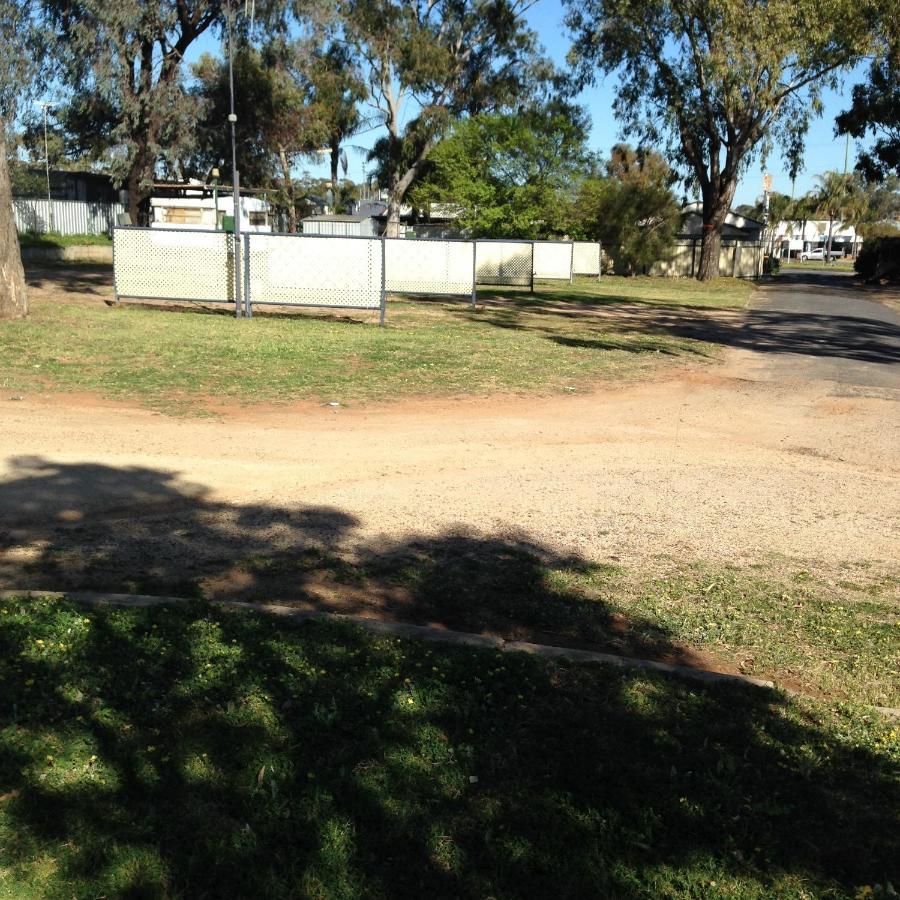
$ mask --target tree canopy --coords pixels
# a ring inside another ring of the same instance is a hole
[[[388,234],[397,234],[401,201],[424,169],[429,154],[453,121],[481,112],[498,110],[518,102],[528,90],[539,64],[536,37],[522,19],[530,0],[345,0],[339,6],[347,39],[358,57],[369,84],[370,100],[386,131],[376,144],[370,158],[376,162],[379,183],[388,190]]]
[[[480,237],[544,237],[562,231],[564,193],[571,188],[588,163],[585,141],[586,124],[580,112],[559,105],[552,109],[528,108],[516,114],[484,113],[460,122],[450,135],[438,143],[430,155],[421,180],[412,191],[410,197],[415,206],[427,209],[431,203],[452,205],[459,214],[458,223],[468,234]]]
[[[791,157],[799,156],[810,117],[820,111],[822,91],[834,84],[838,73],[862,57],[870,49],[878,0],[794,0],[790,3],[758,3],[753,0],[567,0],[569,26],[576,38],[571,55],[578,86],[594,81],[599,73],[616,73],[619,87],[614,107],[626,134],[649,146],[664,146],[670,159],[699,187],[703,202],[703,243],[697,277],[704,279],[716,275],[721,230],[740,177],[755,154],[778,142]]]

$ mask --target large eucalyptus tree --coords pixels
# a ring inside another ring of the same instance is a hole
[[[613,106],[627,134],[643,145],[664,144],[672,161],[698,186],[703,204],[703,232],[698,278],[704,280],[716,276],[722,227],[739,180],[756,154],[779,144],[790,157],[799,158],[810,118],[820,112],[822,92],[835,84],[841,71],[851,66],[874,48],[888,7],[894,0],[796,0],[774,4],[757,0],[567,0],[567,21],[575,39],[571,54],[577,84],[593,83],[599,73],[616,75],[618,92]]]

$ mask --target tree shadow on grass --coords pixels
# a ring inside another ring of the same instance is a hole
[[[172,608],[113,610],[35,599],[0,601],[0,862],[10,890],[44,896],[195,897],[577,897],[850,895],[858,885],[885,882],[896,862],[896,780],[863,722],[830,718],[770,692],[735,686],[700,686],[652,675],[551,663],[529,657],[371,637],[348,625],[314,622],[297,625],[195,603]],[[564,577],[592,565],[523,541],[459,533],[349,548],[357,520],[339,509],[222,505],[168,471],[53,462],[33,457],[15,461],[16,477],[0,486],[4,586],[141,590],[161,594],[205,591],[214,583],[221,596],[292,602],[564,641],[573,634],[635,653],[680,653],[667,631],[649,622],[618,620],[601,598],[581,595]]]
[[[451,897],[844,896],[892,875],[897,787],[887,760],[864,742],[838,735],[849,723],[820,721],[775,694],[734,686],[698,686],[656,676],[549,663],[529,657],[372,638],[350,627],[308,622],[298,626],[197,605],[172,609],[97,610],[62,601],[3,602],[0,629],[0,854],[7,887],[44,896],[191,897]]]

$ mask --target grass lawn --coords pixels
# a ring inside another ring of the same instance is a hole
[[[842,272],[853,271],[854,264],[854,260],[841,258],[828,263],[823,260],[782,260],[781,265],[783,270],[788,269],[803,271],[837,271]]]
[[[94,245],[111,246],[112,241],[109,235],[103,234],[77,234],[39,233],[28,232],[19,234],[19,242],[21,246],[34,246],[57,247]]]
[[[0,895],[19,898],[120,897],[387,897],[888,897],[887,880],[898,878],[898,728],[856,707],[790,700],[774,693],[736,686],[704,687],[651,675],[549,663],[535,658],[372,638],[351,628],[312,622],[294,628],[260,617],[201,608],[98,611],[59,601],[1,601],[0,611]]]
[[[73,276],[70,288],[53,289],[53,270],[44,269],[33,279],[32,306],[28,320],[0,324],[0,387],[18,392],[94,390],[106,396],[132,399],[157,408],[186,411],[220,400],[291,402],[303,400],[352,402],[415,395],[488,394],[498,392],[552,392],[584,389],[605,378],[634,377],[663,363],[713,355],[714,345],[678,332],[676,318],[701,315],[696,308],[742,308],[753,286],[725,279],[706,285],[669,279],[626,278],[583,279],[571,287],[540,286],[533,297],[526,291],[482,291],[483,308],[473,311],[463,302],[393,300],[388,307],[388,328],[377,328],[375,315],[366,313],[357,320],[326,316],[266,314],[261,307],[253,321],[234,321],[231,316],[198,311],[187,304],[175,312],[130,305],[107,307],[96,284]]]

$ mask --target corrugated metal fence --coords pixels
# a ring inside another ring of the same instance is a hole
[[[45,233],[51,230],[62,235],[85,234],[111,234],[116,222],[117,215],[126,212],[123,204],[83,201],[48,200],[37,198],[27,198],[13,197],[13,209],[17,230],[21,232]]]

